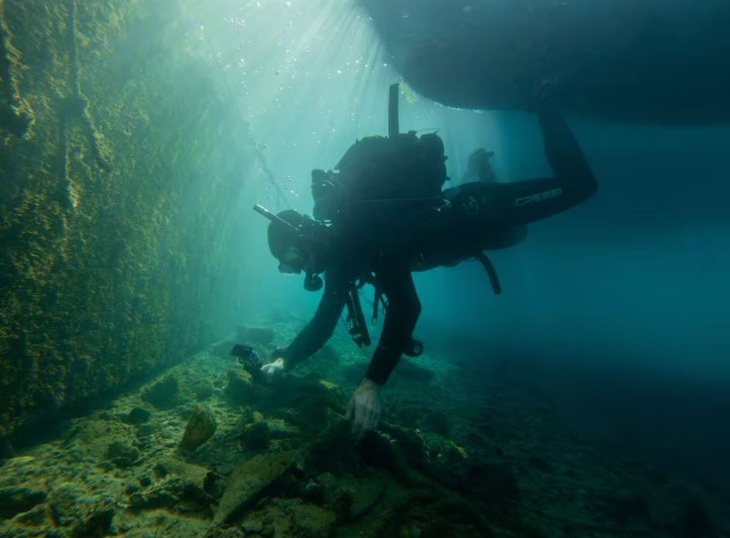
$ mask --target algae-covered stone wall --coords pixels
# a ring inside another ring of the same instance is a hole
[[[237,203],[250,155],[247,128],[220,79],[220,70],[199,51],[193,24],[186,19],[182,1],[128,0],[0,0],[0,437],[6,445],[34,420],[113,389],[136,377],[176,361],[190,351],[217,338],[233,324],[239,298],[228,290],[237,280],[237,269],[222,265],[223,254],[243,232]]]

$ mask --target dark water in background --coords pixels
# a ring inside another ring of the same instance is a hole
[[[610,446],[613,453],[659,461],[724,490],[730,476],[730,343],[726,337],[730,313],[730,285],[726,276],[730,261],[730,231],[728,201],[730,194],[730,165],[726,156],[730,140],[729,128],[657,128],[573,121],[600,184],[599,194],[578,208],[530,227],[530,236],[524,248],[492,255],[504,284],[504,296],[493,297],[481,268],[475,263],[417,279],[425,306],[421,334],[443,334],[444,327],[468,339],[481,337],[503,343],[509,353],[503,364],[510,378],[546,393],[567,419]],[[517,177],[527,177],[526,144],[538,142],[520,135],[520,126],[505,120],[504,131],[516,133],[509,147]],[[450,334],[450,348],[459,356],[459,342]],[[466,355],[480,360],[472,344]]]

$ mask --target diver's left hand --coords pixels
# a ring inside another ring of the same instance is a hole
[[[353,432],[358,438],[362,437],[365,433],[376,428],[380,419],[382,403],[381,404],[380,391],[382,386],[366,378],[362,382],[356,390],[351,398],[346,410],[345,418],[353,421]]]

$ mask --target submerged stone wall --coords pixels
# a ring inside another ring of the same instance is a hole
[[[41,418],[49,416],[179,360],[189,352],[220,337],[233,325],[239,299],[227,291],[236,283],[238,269],[223,265],[224,253],[244,231],[236,204],[251,156],[247,128],[221,82],[220,70],[198,50],[194,25],[185,16],[182,1],[128,0],[0,0],[0,441],[0,453]]]

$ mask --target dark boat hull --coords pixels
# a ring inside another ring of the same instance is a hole
[[[730,123],[730,1],[724,0],[358,0],[369,13],[396,67],[410,86],[424,96],[449,106],[488,110],[525,108],[542,83],[550,84],[560,105],[567,111],[584,116],[634,122],[672,124],[707,124]]]

